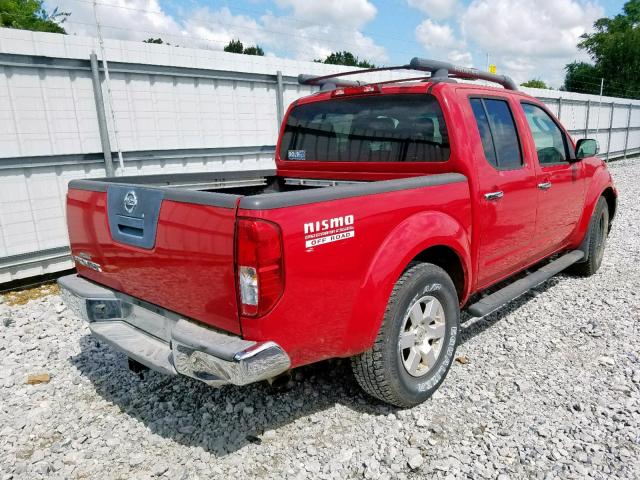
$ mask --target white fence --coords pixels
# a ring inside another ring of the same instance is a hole
[[[298,73],[327,74],[344,68],[315,63],[123,41],[107,40],[105,44],[111,79],[112,112],[109,103],[105,101],[107,133],[117,174],[121,174],[115,152],[116,144],[122,150],[126,175],[194,171],[259,170],[273,168],[273,153],[279,119],[289,103],[314,90],[297,84]],[[70,268],[65,221],[65,198],[67,182],[72,179],[105,176],[105,165],[89,58],[92,52],[100,50],[94,38],[0,29],[0,283]],[[522,89],[544,100],[576,136],[597,137],[608,159],[640,152],[640,101],[583,95],[547,90]],[[373,78],[382,80],[394,77],[392,73],[382,73]],[[108,99],[103,76],[99,73],[103,96]]]

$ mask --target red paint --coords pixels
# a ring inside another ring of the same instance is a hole
[[[347,356],[366,349],[374,337],[393,284],[409,261],[429,245],[448,244],[459,250],[461,254],[469,250],[469,233],[471,213],[466,182],[447,185],[371,195],[364,198],[343,199],[301,206],[259,211],[238,211],[241,216],[256,216],[281,225],[283,236],[286,292],[272,311],[262,318],[243,318],[242,327],[245,338],[256,340],[269,338],[280,344],[297,363],[307,363],[335,356]],[[303,227],[306,222],[354,214],[355,237],[306,249]]]
[[[110,235],[105,212],[106,193],[69,190],[68,217],[73,254],[87,253],[106,270],[101,274],[80,266],[79,273],[98,282],[218,328],[242,334],[244,338],[260,341],[275,340],[289,353],[294,367],[327,358],[350,356],[369,348],[378,330],[392,287],[412,258],[431,246],[447,246],[458,256],[465,272],[462,306],[472,294],[511,275],[556,252],[578,247],[585,235],[597,199],[608,188],[617,193],[604,163],[595,157],[560,165],[542,166],[538,163],[535,145],[519,102],[525,100],[545,108],[539,101],[522,93],[466,84],[421,84],[384,86],[378,95],[393,93],[425,94],[427,88],[439,99],[450,135],[451,157],[446,163],[394,163],[285,161],[276,156],[278,175],[289,177],[368,180],[380,180],[449,172],[463,173],[469,181],[270,210],[237,210],[163,201],[155,249],[149,251],[115,243]],[[243,245],[233,246],[238,217],[262,219],[278,226],[282,236],[282,257],[267,255],[273,265],[283,265],[283,294],[265,314],[257,317],[239,316],[236,287],[237,252],[242,252]],[[498,171],[486,162],[468,96],[484,96],[506,98],[514,115],[525,165],[518,170]],[[353,235],[348,239],[311,247],[305,245],[304,223],[353,215]],[[330,91],[299,99],[298,104],[332,99]],[[501,190],[505,196],[497,201],[486,201],[484,193]],[[552,181],[552,189],[540,191],[538,183]]]
[[[158,223],[155,247],[151,251],[115,242],[111,237],[106,212],[106,193],[69,189],[67,201],[67,218],[73,255],[90,254],[91,260],[103,266],[103,272],[97,272],[77,264],[78,274],[114,289],[239,335],[240,329],[237,313],[235,278],[233,259],[234,251],[235,210],[182,203],[167,200],[163,201]]]

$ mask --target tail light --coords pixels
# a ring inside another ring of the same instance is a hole
[[[379,85],[375,84],[369,84],[361,86],[345,87],[335,89],[330,96],[335,97],[354,95],[370,94],[375,93],[380,93],[381,89]]]
[[[262,220],[254,219],[239,219],[237,225],[236,243],[238,296],[240,303],[240,311],[242,315],[255,317],[264,315],[270,311],[280,298],[284,288],[284,276],[282,242],[282,237],[280,229],[276,224]]]

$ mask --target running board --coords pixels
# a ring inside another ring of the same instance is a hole
[[[507,303],[513,300],[580,260],[584,257],[584,252],[580,250],[574,250],[562,256],[523,278],[518,280],[470,305],[467,310],[471,315],[478,318],[483,317],[491,313]]]

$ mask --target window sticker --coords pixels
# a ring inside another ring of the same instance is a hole
[[[306,150],[288,150],[288,154],[287,156],[288,160],[294,160],[304,161],[306,158]]]

